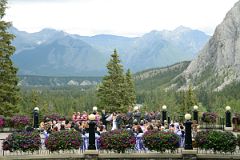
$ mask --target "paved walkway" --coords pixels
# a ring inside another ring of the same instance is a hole
[[[0,133],[0,139],[4,139],[10,134],[12,133]]]

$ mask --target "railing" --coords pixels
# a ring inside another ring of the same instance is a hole
[[[199,121],[200,129],[204,129],[209,130],[213,129],[216,130],[224,130],[225,121],[224,123],[225,119],[220,117],[219,117],[215,123],[208,123],[204,122],[200,119]]]
[[[83,142],[80,148],[75,150],[63,150],[52,152],[46,149],[45,145],[44,144],[44,138],[41,138],[42,145],[40,149],[38,151],[30,152],[16,151],[12,152],[8,151],[4,151],[2,148],[2,145],[0,148],[0,156],[13,156],[36,155],[69,155],[67,154],[76,155],[83,155],[85,150],[87,150],[88,144],[88,137],[83,137],[82,142],[83,140]],[[150,151],[146,148],[145,148],[143,144],[143,140],[138,137],[136,137],[136,144],[134,149],[132,149],[126,150],[125,154],[138,153],[160,153],[156,151]],[[98,139],[100,138],[96,138],[96,143],[95,143],[98,153],[103,154],[115,154],[115,152],[107,150],[99,150],[99,146]],[[163,153],[170,154],[181,154],[182,152],[182,148],[178,148],[177,150],[173,152],[169,150],[167,150]],[[1,146],[5,139],[0,139],[0,144]]]

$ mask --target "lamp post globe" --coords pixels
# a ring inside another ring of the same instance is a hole
[[[163,105],[162,108],[163,110],[167,110],[167,106],[165,105]]]
[[[39,107],[35,107],[34,110],[35,111],[39,111]]]
[[[138,106],[135,106],[133,110],[136,111],[139,109]]]
[[[227,106],[225,107],[226,111],[230,111],[231,109],[231,107],[229,106]]]
[[[193,108],[194,110],[198,110],[198,106],[196,105],[194,105]]]
[[[191,118],[191,114],[187,113],[186,115],[185,113],[185,120],[190,120]]]
[[[97,111],[97,107],[95,105],[93,108],[93,111]]]

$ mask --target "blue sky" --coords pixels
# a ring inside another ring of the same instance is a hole
[[[66,32],[83,35],[110,34],[129,36],[139,36],[152,30],[172,30],[181,25],[195,29],[201,30],[211,35],[218,24],[221,23],[227,12],[239,0],[9,0],[7,13],[5,19],[12,22],[14,26],[21,30],[31,32],[35,32],[45,28],[53,28],[58,30],[62,30]]]

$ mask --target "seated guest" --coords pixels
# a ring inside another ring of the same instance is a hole
[[[76,112],[73,112],[72,119],[73,122],[76,122],[77,121],[77,117]]]
[[[66,120],[65,123],[65,129],[70,129],[71,127],[71,123],[69,123],[69,120]]]
[[[81,116],[80,112],[77,112],[76,121],[81,121]]]
[[[83,121],[87,121],[88,119],[88,115],[85,110],[84,112],[83,110],[83,113],[81,117],[82,122]]]

